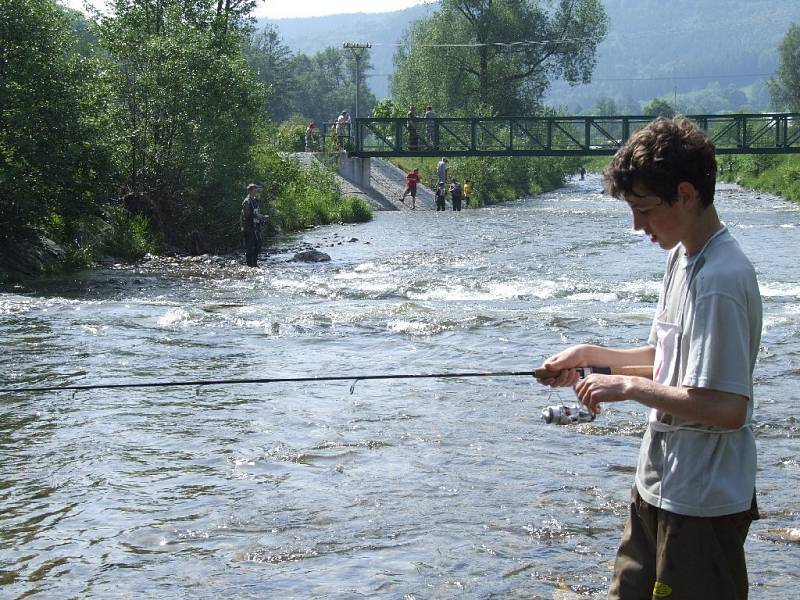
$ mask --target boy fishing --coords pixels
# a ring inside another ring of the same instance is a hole
[[[596,413],[603,402],[635,401],[650,408],[648,423],[641,445],[627,522],[617,554],[608,597],[612,599],[659,598],[741,600],[748,596],[748,580],[743,546],[752,520],[758,518],[755,496],[756,448],[751,423],[753,407],[753,371],[759,347],[762,321],[761,299],[754,269],[734,238],[720,220],[713,204],[716,172],[715,148],[707,136],[692,120],[659,118],[634,134],[615,156],[605,175],[607,190],[613,196],[624,199],[632,213],[633,227],[669,253],[657,309],[646,346],[617,349],[591,345],[575,345],[547,359],[542,366],[553,373],[540,381],[549,386],[573,386],[580,401]],[[653,364],[653,378],[593,374],[579,381],[575,367],[594,365]]]

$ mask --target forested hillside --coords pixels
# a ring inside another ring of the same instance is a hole
[[[757,111],[767,108],[769,100],[764,83],[777,64],[777,46],[792,22],[800,22],[800,2],[795,0],[674,0],[668,3],[658,0],[603,0],[608,16],[608,35],[598,50],[597,66],[591,84],[571,87],[563,83],[554,84],[547,98],[548,104],[565,107],[572,111],[587,111],[603,97],[614,98],[621,111],[632,111],[657,96],[678,100],[679,109],[692,113],[703,107],[708,111],[735,110],[743,105]],[[296,52],[313,53],[327,46],[339,47],[346,41],[372,42],[371,61],[374,68],[367,80],[372,92],[380,99],[389,96],[388,76],[393,70],[392,58],[398,42],[414,20],[429,15],[438,5],[430,5],[390,13],[347,15],[302,19],[272,20],[285,43]]]

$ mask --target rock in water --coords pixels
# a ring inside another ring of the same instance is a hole
[[[800,543],[800,528],[771,528],[757,533],[756,535],[761,538],[769,541],[787,543]]]
[[[330,256],[324,253],[317,250],[306,250],[299,252],[294,255],[293,260],[303,262],[325,262],[331,260]]]

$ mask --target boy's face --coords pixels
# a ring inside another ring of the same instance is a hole
[[[650,237],[651,241],[658,244],[662,249],[669,250],[685,239],[691,215],[680,198],[673,204],[668,203],[639,184],[633,186],[632,191],[624,196],[632,212],[633,226],[634,230],[643,232]]]

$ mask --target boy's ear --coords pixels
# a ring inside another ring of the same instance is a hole
[[[700,205],[700,195],[696,188],[689,181],[683,181],[678,184],[677,193],[677,199],[689,207]]]

